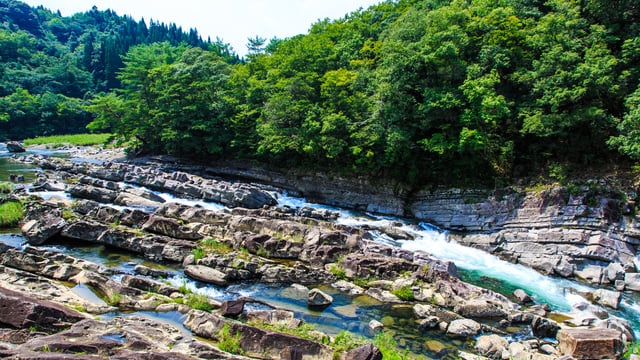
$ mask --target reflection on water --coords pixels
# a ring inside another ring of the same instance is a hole
[[[22,163],[18,163],[6,158],[7,157],[0,156],[0,181],[10,181],[10,177],[18,175],[25,179],[17,183],[27,184],[32,182],[35,178],[35,168],[31,165],[27,165]]]

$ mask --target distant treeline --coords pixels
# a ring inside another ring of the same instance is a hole
[[[524,0],[407,0],[387,1],[336,20],[323,20],[312,25],[308,34],[282,39],[248,39],[250,54],[242,60],[223,41],[202,41],[194,29],[186,33],[172,25],[139,22],[97,9],[67,18],[11,0],[0,0],[0,77],[0,119],[10,126],[0,126],[3,137],[17,137],[13,126],[18,123],[35,135],[79,131],[88,123],[91,130],[111,132],[138,151],[192,156],[202,159],[254,159],[275,166],[337,171],[348,174],[391,178],[413,184],[466,184],[504,185],[519,177],[544,174],[562,180],[572,169],[623,160],[640,159],[640,0],[554,0],[546,1]]]

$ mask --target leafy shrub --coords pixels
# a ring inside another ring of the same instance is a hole
[[[409,285],[405,285],[400,288],[397,289],[392,291],[393,294],[399,298],[404,301],[413,301],[415,298],[413,291]]]

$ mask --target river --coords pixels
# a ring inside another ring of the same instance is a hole
[[[456,358],[457,349],[471,350],[473,343],[448,338],[436,332],[423,333],[416,326],[411,306],[382,304],[367,296],[348,296],[327,286],[321,289],[334,297],[334,304],[323,311],[314,311],[307,308],[304,298],[296,288],[289,285],[268,285],[252,282],[240,283],[223,288],[190,280],[179,267],[155,264],[129,253],[97,245],[68,246],[64,244],[49,244],[44,247],[116,269],[120,273],[132,273],[136,264],[162,268],[172,275],[166,280],[177,286],[186,286],[196,292],[207,295],[219,301],[230,300],[241,296],[250,297],[295,311],[297,317],[332,335],[346,329],[358,335],[366,336],[365,327],[370,320],[380,320],[387,329],[393,331],[400,346],[414,353],[437,358]],[[358,213],[308,202],[304,199],[289,196],[285,193],[273,193],[280,205],[293,208],[310,207],[329,209],[340,214],[337,223],[374,229],[395,226],[414,236],[415,240],[396,241],[378,231],[371,231],[377,241],[412,251],[424,251],[438,258],[454,262],[459,269],[463,280],[510,296],[513,290],[520,288],[532,295],[536,302],[549,304],[554,311],[568,312],[574,304],[585,301],[592,288],[579,282],[543,275],[531,269],[501,260],[494,256],[479,250],[462,246],[451,240],[447,232],[425,223],[415,223],[411,220]],[[640,300],[637,295],[626,292],[623,296],[621,308],[613,314],[631,321],[637,338],[640,334]],[[0,180],[8,178],[9,174],[24,174],[26,184],[34,179],[34,171],[32,167],[8,161],[6,150],[0,148]],[[157,193],[166,200],[200,206],[216,211],[225,209],[223,205],[183,199],[164,193]],[[24,241],[17,228],[0,233],[0,241],[16,247],[21,247]],[[169,318],[179,324],[180,314],[155,314],[160,318]],[[67,193],[37,193],[46,197],[56,196],[68,197]],[[528,330],[523,329],[520,337],[528,336]],[[46,153],[56,156],[65,156],[65,153]],[[91,296],[86,289],[77,290]]]

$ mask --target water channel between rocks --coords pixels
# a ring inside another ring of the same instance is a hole
[[[365,328],[370,319],[381,321],[387,330],[394,332],[399,345],[415,353],[438,358],[454,358],[460,348],[469,350],[473,344],[447,337],[436,331],[430,332],[420,331],[415,321],[411,305],[393,305],[383,304],[368,296],[349,296],[327,286],[321,289],[334,297],[334,304],[323,311],[314,311],[307,308],[303,294],[289,284],[276,285],[247,282],[235,284],[223,288],[190,280],[178,266],[155,264],[132,254],[99,245],[77,244],[71,247],[64,244],[47,244],[44,248],[61,252],[96,263],[116,271],[115,279],[124,274],[131,274],[136,264],[162,269],[172,274],[165,280],[178,287],[182,286],[220,301],[229,300],[243,296],[252,298],[293,311],[302,320],[331,335],[347,330],[366,337]],[[592,288],[577,282],[545,276],[531,269],[503,261],[480,250],[465,247],[449,240],[447,233],[425,223],[415,224],[407,220],[356,213],[307,202],[303,199],[288,196],[284,193],[274,193],[280,205],[293,208],[312,207],[329,209],[340,213],[337,223],[370,229],[376,241],[414,251],[424,251],[442,259],[454,262],[459,269],[463,280],[508,296],[517,288],[525,289],[537,302],[549,304],[554,311],[569,311],[573,304],[583,301]],[[625,318],[631,322],[637,338],[640,333],[640,300],[635,294],[625,293],[619,310],[613,314]],[[6,160],[8,153],[0,151],[0,179],[7,179],[10,174],[24,174],[25,183],[32,182],[36,169]],[[415,236],[415,240],[397,241],[374,229],[394,226]],[[22,247],[24,240],[18,228],[0,234],[0,242],[16,247]],[[164,200],[200,206],[213,210],[223,210],[223,205],[176,198],[168,194],[158,193]],[[181,315],[177,313],[162,314],[144,313],[143,315],[166,321],[183,329]],[[92,302],[103,301],[85,287],[76,286],[75,292]],[[37,194],[48,197],[55,196],[68,198],[68,194],[61,192]]]

